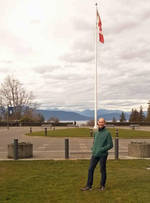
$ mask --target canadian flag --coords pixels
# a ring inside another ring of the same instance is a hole
[[[97,11],[97,23],[99,31],[99,41],[102,43],[104,43],[104,39],[102,31],[102,25],[99,13],[98,14],[98,9]]]

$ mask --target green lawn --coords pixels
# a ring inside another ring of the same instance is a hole
[[[107,165],[107,170],[108,174],[106,190],[102,192],[98,191],[99,181],[100,177],[99,170],[99,166],[97,166],[95,173],[93,190],[83,192],[79,189],[84,186],[87,178],[87,172],[89,161],[87,160],[77,160],[75,161],[68,160],[64,161],[0,161],[0,202],[5,203],[5,202],[14,203],[83,203],[81,202],[90,203],[125,203],[129,202],[138,203],[136,202],[145,203],[149,203],[150,199],[150,170],[146,169],[150,167],[150,160],[121,160],[117,161],[113,160],[108,160]]]
[[[146,131],[135,130],[129,129],[119,129],[119,137],[121,138],[125,138],[130,139],[130,138],[132,139],[137,138],[135,139],[140,138],[145,138],[149,139],[148,138],[150,139],[150,132]],[[115,137],[115,128],[110,128],[109,130],[112,134],[113,137]]]
[[[90,139],[90,130],[87,128],[67,128],[69,129],[64,129],[50,130],[47,132],[47,136],[54,137],[89,137]],[[128,129],[119,129],[119,137],[122,138],[149,138],[150,140],[150,132],[145,131],[141,131]],[[27,135],[38,136],[44,136],[44,129],[43,131],[35,132],[31,133],[33,134],[29,134]],[[113,137],[115,137],[115,128],[110,128],[109,130],[112,134]]]

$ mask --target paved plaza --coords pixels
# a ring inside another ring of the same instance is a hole
[[[60,160],[65,158],[65,138],[45,137],[26,136],[25,134],[30,132],[30,127],[9,127],[9,129],[6,128],[8,127],[0,127],[0,160],[9,160],[7,156],[8,156],[8,144],[13,143],[14,139],[18,139],[19,142],[29,142],[33,144],[33,158],[30,159],[32,160],[41,160],[60,159]],[[70,159],[89,159],[91,155],[91,150],[90,150],[93,142],[93,138],[88,137],[90,138],[69,138],[69,155]],[[120,139],[119,142],[119,158],[122,159],[128,159],[133,157],[128,157],[128,144],[132,141],[137,141],[137,139]],[[44,127],[32,127],[32,131],[44,131]],[[113,149],[109,151],[109,159],[114,159],[114,147]],[[143,127],[138,130],[145,130],[150,131],[150,127],[144,128]],[[142,140],[143,139],[138,139],[138,141],[145,141],[149,143],[150,143],[150,139]]]

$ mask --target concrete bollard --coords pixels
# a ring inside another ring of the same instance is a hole
[[[47,136],[47,128],[45,128],[45,136]]]
[[[69,139],[67,139],[69,138],[65,139],[65,159],[69,159]]]
[[[18,139],[14,139],[14,160],[17,160],[18,158]]]
[[[94,136],[93,135],[93,129],[90,129],[90,137]]]
[[[118,129],[116,129],[116,133],[115,142],[115,160],[118,160],[119,158],[119,142]]]
[[[30,135],[32,132],[32,127],[30,127]]]

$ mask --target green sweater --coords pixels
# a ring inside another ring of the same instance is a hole
[[[108,155],[108,150],[110,150],[113,146],[112,138],[110,132],[105,128],[101,130],[94,133],[94,141],[92,149],[92,155],[95,157],[105,156]]]

